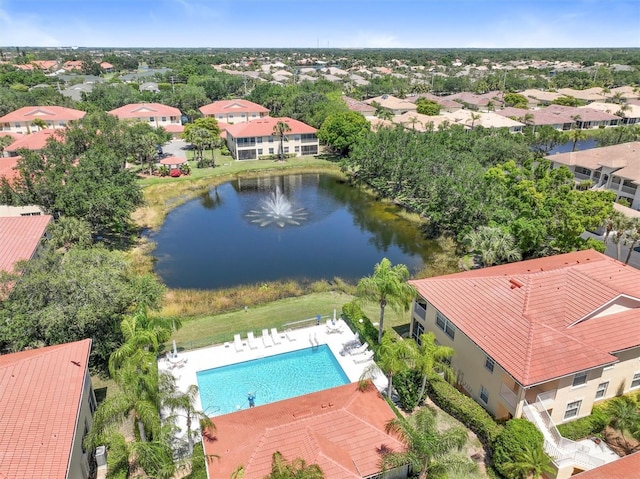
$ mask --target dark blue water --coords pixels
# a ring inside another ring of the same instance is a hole
[[[576,143],[576,151],[586,150],[597,147],[597,141],[592,138],[584,140],[581,140]],[[561,145],[551,150],[550,150],[549,154],[561,153],[570,152],[573,150],[573,140]]]
[[[311,280],[341,278],[352,282],[373,272],[374,265],[386,256],[394,264],[403,263],[413,272],[421,268],[429,254],[438,248],[434,242],[426,241],[415,225],[399,217],[396,207],[383,204],[329,175],[299,174],[264,178],[237,180],[212,189],[209,194],[178,207],[169,214],[163,226],[152,238],[156,243],[156,270],[168,287],[176,288],[212,289],[284,279]],[[287,225],[281,228],[273,224],[262,228],[249,217],[252,210],[259,210],[263,201],[278,186],[296,208],[303,208],[307,216],[298,225]]]

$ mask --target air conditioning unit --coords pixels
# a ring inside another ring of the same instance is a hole
[[[96,449],[95,453],[95,457],[96,463],[98,467],[107,465],[106,464],[106,447],[104,446],[98,446]]]

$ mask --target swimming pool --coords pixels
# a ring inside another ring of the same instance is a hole
[[[251,392],[255,394],[255,402],[257,406],[314,392],[349,383],[348,378],[327,345],[320,346],[276,355],[198,372],[197,377],[202,409],[209,416],[225,414],[249,407],[247,393]]]

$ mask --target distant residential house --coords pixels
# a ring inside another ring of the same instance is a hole
[[[566,131],[572,129],[576,123],[574,119],[569,114],[558,111],[553,111],[545,108],[530,110],[512,107],[508,107],[501,110],[497,110],[495,113],[501,116],[507,117],[531,126],[548,126],[560,131]]]
[[[535,89],[528,89],[519,93],[526,97],[529,102],[529,107],[539,106],[537,105],[543,106],[551,104],[551,102],[564,95],[558,93]]]
[[[596,101],[605,101],[609,94],[605,92],[602,88],[598,87],[588,88],[590,89],[579,90],[568,88],[561,88],[557,92],[565,96],[570,96],[575,98],[585,103],[590,103]]]
[[[244,479],[262,479],[271,473],[272,455],[279,451],[287,462],[302,459],[307,465],[318,464],[326,478],[357,479],[381,477],[388,479],[407,478],[408,466],[387,470],[383,477],[380,465],[381,451],[401,452],[406,448],[396,437],[387,433],[385,427],[388,421],[395,418],[395,414],[375,388],[361,389],[356,382],[345,385],[215,417],[215,440],[203,439],[205,455],[215,456],[216,460],[207,463],[207,474],[210,479],[228,478],[241,465]]]
[[[199,108],[200,112],[206,117],[214,117],[217,121],[231,124],[242,123],[265,117],[269,115],[269,110],[261,105],[242,99],[236,99],[234,100],[223,100],[214,102]]]
[[[590,449],[561,437],[555,425],[590,415],[594,404],[617,395],[640,390],[640,271],[592,250],[587,250],[429,278],[409,281],[417,290],[419,297],[413,302],[410,335],[418,341],[422,332],[433,332],[439,344],[452,347],[455,352],[450,364],[457,373],[458,386],[497,418],[526,417],[543,432],[545,451],[552,457],[557,479],[564,479],[577,472],[595,468],[610,460],[595,448]]]
[[[102,70],[106,73],[112,73],[114,70],[114,66],[111,64],[107,62],[104,61],[99,64],[99,65]]]
[[[640,105],[632,104],[620,104],[600,102],[593,102],[588,105],[588,109],[602,111],[620,118],[622,119],[617,124],[630,125],[640,123]]]
[[[62,66],[62,68],[66,71],[78,71],[82,70],[82,69],[84,62],[79,60],[75,60],[71,61],[66,61]]]
[[[468,92],[462,92],[442,97],[445,99],[451,100],[464,105],[467,109],[482,111],[487,111],[498,108],[502,102],[501,97],[502,93],[498,91],[494,91],[479,95]]]
[[[39,119],[43,120],[46,124],[46,128],[65,128],[68,124],[81,119],[85,116],[86,112],[69,108],[57,106],[27,106],[14,111],[0,117],[0,128],[2,131],[18,133],[29,133],[39,130],[39,127],[33,125],[34,120]]]
[[[580,107],[574,107],[559,105],[550,105],[544,108],[547,112],[556,113],[567,115],[573,119],[578,129],[593,129],[617,126],[622,119],[615,115],[600,110],[592,109],[588,106]]]
[[[18,156],[19,150],[24,149],[34,151],[41,151],[46,145],[49,139],[52,138],[56,141],[60,142],[64,142],[64,133],[59,129],[47,129],[26,135],[23,135],[11,144],[5,148],[5,154],[9,156]]]
[[[149,92],[158,93],[160,90],[157,82],[144,82],[140,84],[139,89],[140,92],[148,91]]]
[[[452,124],[460,124],[470,128],[484,127],[485,128],[506,128],[512,133],[521,132],[525,125],[521,121],[513,120],[510,118],[502,116],[493,112],[476,112],[466,109],[453,112],[445,112],[439,115],[448,120]]]
[[[622,144],[565,153],[560,153],[545,157],[552,162],[552,166],[557,167],[563,165],[568,167],[574,175],[577,181],[591,180],[596,188],[606,189],[615,192],[618,199],[623,198],[629,201],[633,209],[640,210],[640,142],[632,142]]]
[[[612,88],[608,94],[606,94],[607,98],[609,99],[613,98],[615,94],[620,94],[623,99],[627,100],[636,99],[640,99],[640,88],[627,85],[619,87]]]
[[[181,113],[179,109],[158,103],[139,103],[137,104],[128,104],[110,111],[108,113],[115,116],[121,120],[131,119],[146,122],[155,127],[168,127],[172,125],[181,125]]]
[[[365,103],[374,106],[379,105],[379,107],[390,111],[395,115],[401,115],[408,112],[416,112],[416,105],[412,102],[395,97],[391,95],[382,95],[377,97],[364,100]]]
[[[463,104],[453,100],[428,93],[422,93],[415,95],[409,96],[406,100],[416,104],[420,98],[424,98],[428,100],[434,101],[440,105],[442,112],[454,112],[460,110],[465,106]]]
[[[55,71],[58,67],[59,63],[55,60],[35,60],[31,62],[31,63],[39,68],[44,71],[51,72]]]
[[[93,451],[84,446],[83,440],[93,425],[92,417],[97,405],[92,386],[88,368],[91,339],[0,355],[0,428],[3,432],[0,436],[0,476],[4,478],[19,479],[45,478],[50,479],[86,479],[91,477],[94,467]]]
[[[227,145],[235,159],[240,160],[258,159],[264,156],[279,155],[280,139],[273,131],[278,122],[285,122],[291,130],[286,133],[283,144],[283,154],[288,155],[292,154],[296,156],[315,155],[319,153],[319,143],[316,133],[316,129],[300,121],[285,117],[281,118],[263,117],[263,118],[226,126],[226,137]]]
[[[72,85],[64,89],[60,92],[63,96],[68,97],[76,101],[82,101],[82,93],[89,94],[93,90],[94,84],[92,83],[82,83],[78,84]]]
[[[342,96],[342,100],[346,103],[349,110],[354,111],[361,114],[366,117],[374,117],[376,112],[376,108],[367,103],[363,102],[347,96]]]

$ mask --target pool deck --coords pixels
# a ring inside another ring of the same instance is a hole
[[[249,347],[246,331],[241,334],[243,350],[238,352],[233,342],[185,352],[179,352],[177,358],[162,357],[158,362],[159,371],[170,372],[176,379],[176,384],[181,391],[186,391],[189,386],[193,384],[197,385],[197,372],[209,369],[266,357],[316,346],[316,338],[319,345],[327,344],[345,373],[351,382],[359,381],[364,371],[375,363],[371,359],[361,362],[366,356],[362,354],[352,356],[348,354],[340,355],[344,343],[356,338],[346,324],[341,320],[337,320],[335,326],[342,332],[330,331],[331,321],[314,326],[286,331],[278,331],[280,338],[280,343],[272,346],[265,346],[260,335],[255,337],[254,349]],[[388,384],[385,376],[378,370],[372,379],[378,390],[383,390]],[[195,408],[201,409],[200,399],[198,395]]]

